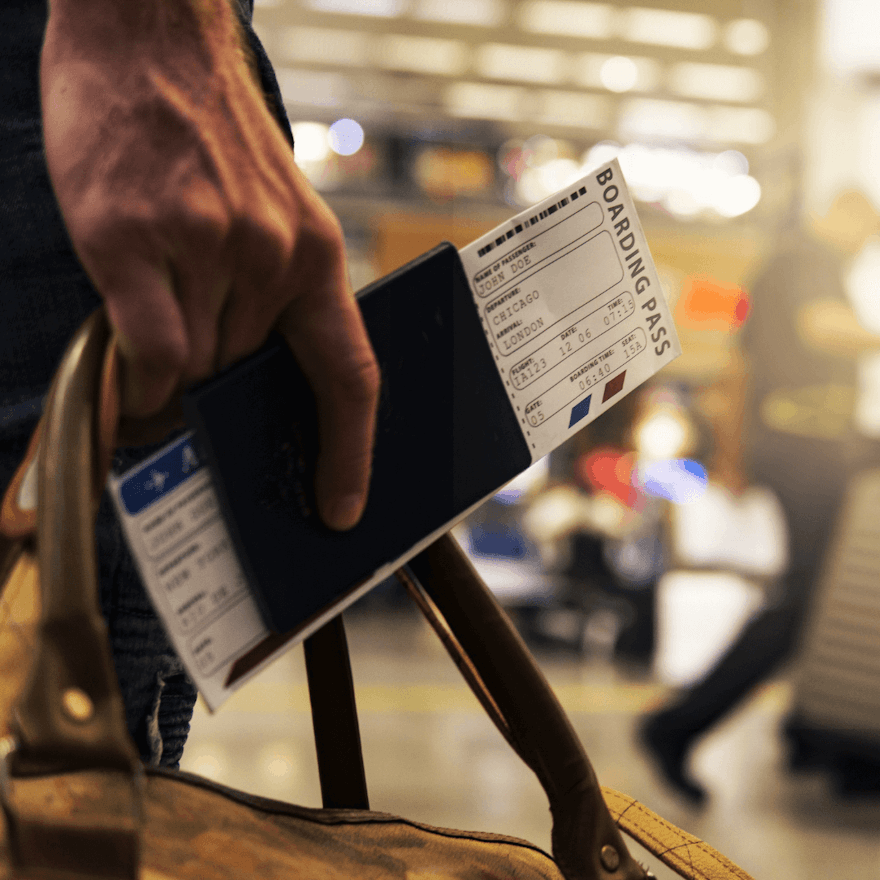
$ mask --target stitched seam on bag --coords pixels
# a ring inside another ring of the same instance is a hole
[[[655,855],[671,854],[678,850],[695,846],[705,854],[731,873],[735,873],[741,877],[748,877],[747,873],[711,847],[704,841],[682,830],[646,808],[639,802],[624,795],[614,793],[617,797],[630,801],[625,810],[619,814],[621,818],[633,807],[637,807],[642,814],[651,822],[661,825],[685,841],[668,848]],[[632,821],[641,833],[662,846],[664,842],[653,834],[644,826],[634,819]],[[688,848],[688,859],[691,863],[692,871],[704,877],[708,876],[694,866],[691,855]]]
[[[716,851],[705,842],[683,831],[649,810],[636,800],[620,793],[609,789],[609,796],[616,801],[622,800],[628,802],[625,808],[622,812],[618,810],[618,821],[622,820],[632,807],[636,807],[651,821],[666,827],[670,831],[680,837],[691,840],[668,848],[658,855],[672,854],[683,847],[688,848],[687,856],[692,872],[711,880],[704,872],[698,870],[693,864],[692,857],[688,847],[695,846],[729,873],[733,874],[746,880],[749,875],[724,856]],[[663,845],[663,841],[656,837],[635,819],[632,820],[640,832],[658,844]]]
[[[540,847],[525,840],[486,832],[474,832],[437,827],[391,814],[385,814],[369,812],[365,815],[321,816],[295,816],[305,822],[314,822],[318,824],[338,827],[347,825],[394,824],[403,825],[436,836],[459,840],[515,847],[530,851],[545,858],[559,870],[559,866],[554,858]]]
[[[453,839],[468,840],[479,843],[492,843],[508,845],[531,851],[542,856],[556,867],[556,862],[545,850],[526,840],[485,832],[474,832],[436,827],[391,814],[370,811],[348,810],[331,811],[327,810],[316,810],[298,805],[247,794],[182,771],[172,771],[151,767],[147,769],[148,775],[172,780],[176,784],[189,784],[270,816],[287,817],[326,826],[382,824],[401,824],[432,834]]]
[[[698,838],[683,831],[647,809],[637,801],[633,801],[629,806],[634,806],[650,821],[661,825],[671,832],[684,838],[691,837],[691,841],[685,841],[672,847],[668,847],[661,853],[655,853],[660,857],[667,854],[674,854],[683,847],[696,846],[702,850],[704,854],[730,873],[734,874],[744,880],[749,880],[749,875],[733,863]],[[665,846],[664,842],[640,824],[638,829],[647,837],[661,846]],[[712,877],[694,866],[689,851],[688,857],[693,873],[710,880]]]
[[[619,797],[625,798],[628,802],[627,806],[623,811],[618,813],[618,819],[622,819],[630,809],[632,807],[638,802],[634,799],[622,795]]]

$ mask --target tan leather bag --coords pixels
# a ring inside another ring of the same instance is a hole
[[[748,880],[748,875],[702,842],[672,826],[630,798],[601,787],[566,716],[515,630],[451,538],[443,538],[410,563],[416,579],[400,574],[503,735],[537,775],[549,798],[553,822],[553,858],[525,841],[488,834],[440,829],[368,809],[348,657],[340,618],[332,622],[306,643],[306,656],[325,809],[312,809],[251,796],[186,773],[142,767],[129,737],[98,603],[93,528],[98,488],[103,482],[115,430],[113,362],[106,319],[98,312],[74,339],[54,380],[40,431],[36,522],[5,504],[0,553],[0,720],[3,726],[0,795],[5,822],[0,847],[0,878],[154,880],[241,880],[245,878],[531,878],[549,880],[637,880],[650,875],[631,857],[620,831],[628,833],[683,877],[704,880]]]

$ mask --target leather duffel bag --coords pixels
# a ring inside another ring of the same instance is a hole
[[[505,615],[452,538],[447,535],[416,557],[400,575],[502,734],[540,780],[550,801],[553,857],[526,841],[492,834],[443,829],[368,809],[348,657],[340,617],[306,641],[306,656],[324,808],[313,809],[241,793],[185,772],[143,767],[128,733],[98,600],[93,522],[115,435],[115,357],[105,316],[100,311],[77,333],[56,374],[39,431],[35,521],[5,505],[0,550],[0,717],[3,730],[0,788],[4,824],[0,848],[0,879],[88,880],[241,880],[245,878],[409,878],[518,878],[522,880],[637,880],[651,876],[631,855],[621,832],[636,840],[682,877],[698,880],[749,880],[748,875],[706,844],[672,825],[629,797],[601,787],[576,734],[539,669]]]

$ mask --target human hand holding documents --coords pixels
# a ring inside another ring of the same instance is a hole
[[[458,251],[446,243],[359,292],[358,299],[383,375],[370,499],[362,521],[348,533],[324,528],[315,510],[311,482],[317,446],[313,400],[308,386],[284,343],[275,343],[188,393],[183,405],[193,432],[111,482],[123,526],[146,585],[177,651],[212,709],[279,652],[307,637],[459,521],[504,485],[602,413],[680,353],[675,328],[626,185],[615,160]]]

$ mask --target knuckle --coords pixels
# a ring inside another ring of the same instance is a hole
[[[210,250],[217,250],[223,247],[227,240],[230,233],[231,221],[227,213],[221,210],[210,210],[206,207],[190,206],[181,211],[177,219],[180,225],[192,239],[195,245],[204,247]]]
[[[302,243],[310,248],[323,259],[335,261],[345,256],[345,242],[343,230],[340,222],[337,217],[329,211],[314,213],[302,222],[300,236]]]
[[[146,338],[139,340],[133,356],[139,368],[147,373],[162,376],[170,374],[180,374],[187,368],[190,357],[190,350],[187,341],[182,335],[178,336],[173,334],[163,333],[160,328],[156,328]]]
[[[233,234],[241,259],[248,270],[268,280],[276,278],[285,271],[292,257],[295,241],[291,223],[285,221],[280,213],[265,205],[263,210],[244,213],[236,219]]]

